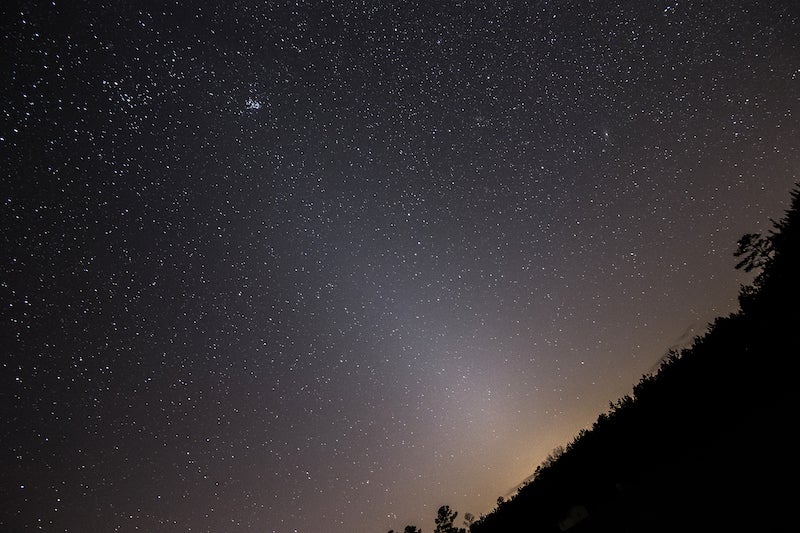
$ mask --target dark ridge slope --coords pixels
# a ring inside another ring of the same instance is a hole
[[[739,244],[740,269],[760,271],[751,286],[741,288],[739,312],[716,320],[705,335],[696,339],[691,347],[671,354],[655,375],[643,377],[631,396],[622,398],[587,431],[581,432],[558,458],[537,470],[536,476],[511,499],[471,526],[473,533],[505,532],[696,531],[787,531],[795,522],[788,488],[794,484],[795,443],[792,435],[796,417],[795,361],[800,351],[800,187],[792,191],[791,207],[768,235],[745,235]]]

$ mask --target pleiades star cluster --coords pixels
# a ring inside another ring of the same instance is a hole
[[[752,278],[734,270],[736,241],[743,233],[767,230],[782,214],[800,167],[800,4],[793,1],[748,2],[630,1],[296,1],[162,2],[4,1],[0,7],[0,203],[0,527],[3,531],[234,532],[383,532],[412,523],[430,532],[439,505],[480,516],[515,489],[556,446],[563,445],[656,365],[669,349],[684,346],[715,317],[735,311],[739,286]]]

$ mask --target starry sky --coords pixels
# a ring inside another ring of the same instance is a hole
[[[440,504],[479,516],[526,478],[553,448],[567,442],[656,365],[669,348],[683,346],[715,317],[735,310],[738,286],[748,279],[733,269],[735,244],[741,233],[764,230],[783,213],[800,167],[800,8],[796,2],[586,1],[411,2],[407,1],[54,2],[3,2],[0,8],[0,167],[2,174],[0,257],[0,526],[6,531],[384,532],[412,522],[429,532]]]

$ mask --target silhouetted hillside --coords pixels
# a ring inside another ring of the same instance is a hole
[[[790,500],[794,454],[790,433],[795,422],[794,360],[800,352],[800,186],[792,192],[791,207],[768,235],[746,234],[738,244],[739,268],[759,271],[752,285],[740,290],[740,312],[718,319],[688,348],[670,355],[655,375],[644,377],[634,388],[633,397],[623,397],[596,420],[591,430],[581,432],[565,449],[538,468],[535,477],[512,498],[472,525],[472,533],[504,532],[693,531],[786,531],[797,527]]]

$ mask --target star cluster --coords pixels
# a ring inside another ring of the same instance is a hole
[[[3,172],[0,300],[1,526],[10,531],[383,531],[412,522],[427,530],[439,504],[480,515],[534,470],[553,447],[563,444],[657,364],[668,348],[682,345],[716,316],[735,310],[738,284],[748,280],[732,268],[736,240],[780,215],[800,164],[800,12],[795,2],[606,2],[173,2],[151,6],[134,2],[25,2],[2,6],[0,165]]]

